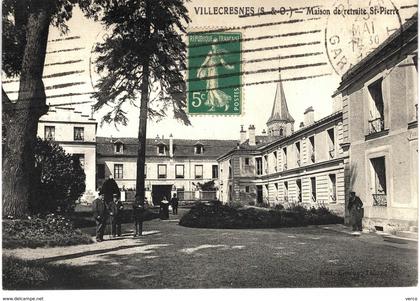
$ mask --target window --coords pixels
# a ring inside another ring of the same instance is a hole
[[[264,170],[265,174],[268,174],[268,156],[266,155],[264,155]]]
[[[373,206],[387,206],[387,197],[386,176],[385,157],[383,156],[381,157],[373,158],[370,160],[371,164],[371,169],[372,175],[371,186],[373,193],[372,198],[373,196]]]
[[[44,136],[46,140],[55,140],[55,126],[45,126],[44,131]]]
[[[297,198],[298,202],[302,202],[302,184],[300,179],[297,179],[296,182],[296,186],[297,192],[296,190]]]
[[[286,181],[282,184],[284,185],[283,190],[284,201],[287,202],[288,200],[288,182]]]
[[[334,128],[327,130],[328,148],[328,155],[329,159],[333,159],[335,156],[335,141]]]
[[[114,178],[117,179],[123,179],[123,164],[114,164]]]
[[[316,179],[315,177],[311,177],[310,179],[311,185],[311,197],[312,201],[316,202]]]
[[[184,165],[176,165],[175,168],[175,177],[178,178],[184,178]]]
[[[204,150],[203,147],[203,145],[199,144],[198,144],[194,146],[194,153],[197,154],[202,154]]]
[[[256,163],[256,169],[257,175],[262,175],[262,158],[260,157],[256,158],[255,157]]]
[[[309,158],[310,162],[315,163],[316,158],[315,157],[315,138],[316,137],[312,136],[310,137],[309,138]]]
[[[278,170],[277,165],[278,165],[277,152],[278,151],[274,151],[273,153],[274,161],[273,163],[275,172],[279,171]]]
[[[195,165],[195,179],[202,179],[203,177],[203,165]]]
[[[147,164],[145,164],[144,167],[144,177],[146,180],[147,176]]]
[[[245,186],[245,192],[248,193],[249,193],[250,189],[249,190],[249,186]]]
[[[167,166],[164,164],[158,164],[158,178],[166,178],[167,176]]]
[[[286,170],[287,168],[287,149],[285,146],[283,149],[283,170]]]
[[[330,201],[331,203],[335,203],[337,200],[337,196],[336,179],[336,175],[334,174],[329,174],[329,195]]]
[[[249,166],[250,164],[250,159],[248,157],[244,158],[244,160],[245,166]]]
[[[370,95],[369,102],[368,133],[370,134],[383,131],[384,129],[384,104],[382,92],[382,78],[368,86],[368,90]]]
[[[77,141],[84,141],[84,128],[82,127],[75,127],[74,130],[74,140]]]
[[[284,132],[283,128],[280,128],[279,133],[280,136],[283,136]]]
[[[105,164],[97,164],[97,178],[100,179],[104,179],[105,177]]]
[[[301,165],[300,156],[300,142],[296,142],[295,144],[296,158],[296,165],[299,167]]]
[[[123,152],[123,148],[124,148],[122,143],[121,142],[117,142],[116,144],[115,142],[115,153],[120,154],[124,153]]]
[[[218,178],[218,165],[212,165],[212,178],[214,179]]]
[[[82,168],[84,169],[85,165],[85,155],[83,154],[74,154],[74,158],[75,156],[79,161]]]
[[[164,144],[160,144],[159,146],[158,144],[157,151],[159,155],[165,155],[166,151],[166,148]]]

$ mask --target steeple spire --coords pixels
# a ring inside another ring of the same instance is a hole
[[[294,122],[293,118],[289,112],[285,95],[281,79],[281,73],[279,68],[279,80],[277,84],[276,92],[274,101],[271,115],[267,122],[267,126],[271,123],[278,121],[287,122]]]

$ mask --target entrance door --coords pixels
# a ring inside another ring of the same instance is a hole
[[[263,203],[263,189],[262,185],[258,185],[256,186],[257,190],[257,203]]]
[[[160,203],[163,199],[163,197],[167,197],[166,198],[169,202],[171,198],[172,185],[152,185],[152,200],[154,205],[160,205]]]

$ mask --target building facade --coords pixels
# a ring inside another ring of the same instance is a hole
[[[177,193],[181,200],[206,199],[213,199],[217,197],[216,191],[203,196],[199,185],[213,181],[216,189],[219,185],[219,170],[217,157],[231,149],[237,144],[237,140],[202,140],[174,139],[170,136],[169,139],[158,138],[154,139],[147,139],[145,175],[146,197],[156,205],[165,197],[169,199],[172,193]],[[137,138],[119,138],[97,137],[97,169],[96,184],[98,189],[109,175],[113,175],[120,188],[131,191],[135,189],[136,183],[136,175],[138,142]]]
[[[82,201],[89,202],[93,200],[95,191],[95,177],[96,155],[96,136],[97,124],[96,120],[87,115],[83,114],[74,108],[62,107],[57,107],[49,110],[47,114],[43,115],[40,119],[38,125],[38,131],[37,135],[41,138],[47,140],[52,140],[56,142],[68,153],[78,156],[86,175],[86,187],[84,195],[82,197]]]
[[[342,131],[342,111],[335,105],[336,112],[318,121],[314,121],[314,110],[311,106],[305,111],[304,122],[297,131],[294,131],[294,120],[288,111],[285,95],[281,82],[278,82],[272,113],[267,122],[268,135],[256,137],[254,125],[249,127],[247,136],[245,131],[241,129],[241,142],[239,146],[219,158],[220,174],[220,198],[222,202],[266,203],[270,205],[281,204],[300,203],[306,206],[315,206],[324,205],[344,215],[345,190],[344,185],[344,159],[347,155],[340,146],[343,138]]]
[[[344,75],[335,96],[337,102],[341,102],[343,109],[343,148],[350,154],[346,162],[346,184],[347,192],[354,191],[364,202],[364,226],[386,231],[405,229],[417,225],[418,209],[418,149],[417,108],[418,104],[417,40],[417,16],[415,16],[374,51]]]

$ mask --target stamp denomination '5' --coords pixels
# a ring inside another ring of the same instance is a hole
[[[241,73],[241,33],[215,33],[207,32],[205,33],[190,33],[189,38],[188,75],[188,112],[191,114],[208,114],[237,115],[241,114],[242,108]]]

